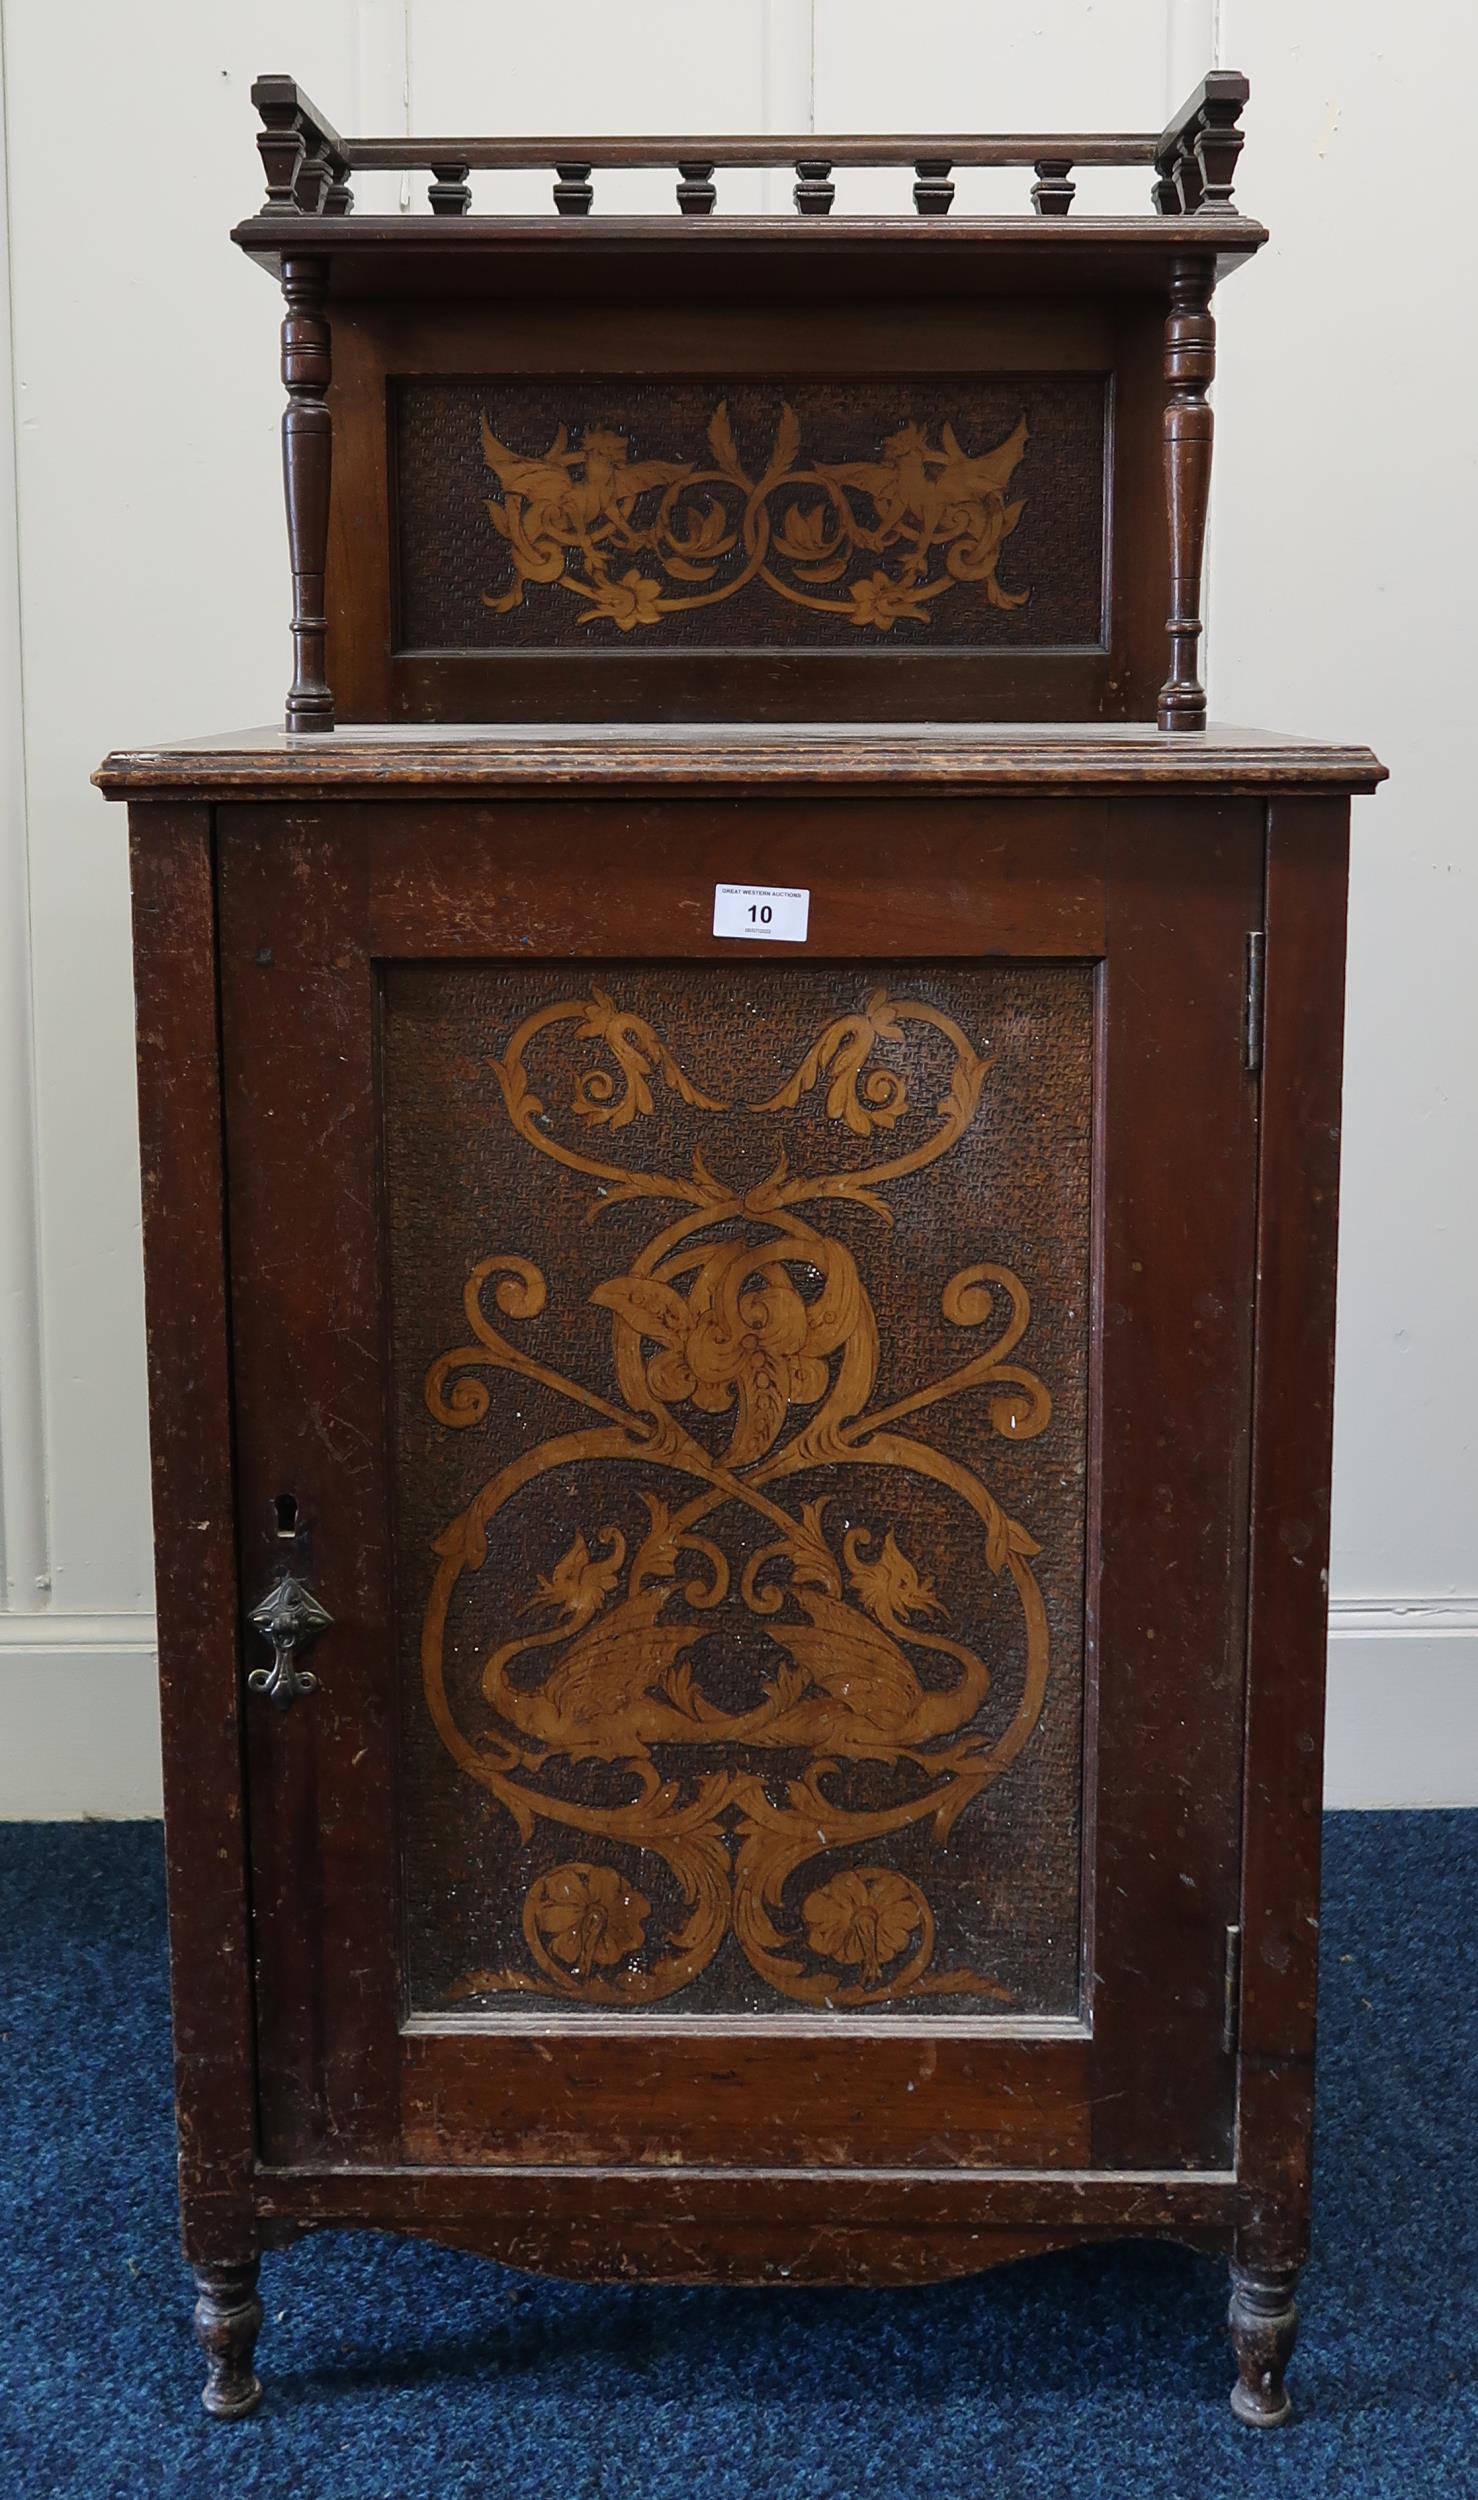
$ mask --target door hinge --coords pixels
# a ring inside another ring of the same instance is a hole
[[[1248,933],[1246,944],[1246,971],[1244,1013],[1245,1064],[1249,1072],[1261,1071],[1263,1052],[1265,936],[1261,930]]]
[[[1223,2051],[1229,2055],[1235,2054],[1239,2036],[1242,1933],[1241,1925],[1229,1925],[1225,1931],[1222,2036]]]

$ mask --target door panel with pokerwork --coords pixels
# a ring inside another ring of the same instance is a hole
[[[1221,2038],[1227,1927],[1237,1916],[1255,1094],[1244,1060],[1246,943],[1262,894],[1258,810],[1156,802],[769,798],[716,807],[688,797],[221,811],[220,912],[240,1538],[251,1600],[291,1566],[331,1619],[311,1651],[316,1690],[246,1717],[260,2144],[271,2164],[1225,2167],[1234,2065]],[[812,889],[805,946],[712,938],[714,882],[748,873]]]
[[[550,967],[397,965],[385,981],[383,1027],[407,1783],[404,1872],[409,2005],[418,2012],[541,2003],[566,2008],[1077,2012],[1078,1971],[1092,967],[863,965],[605,966],[582,985]]]

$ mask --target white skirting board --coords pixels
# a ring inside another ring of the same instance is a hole
[[[1336,1599],[1331,1606],[1325,1800],[1327,1808],[1478,1806],[1478,1598],[1452,1599],[1413,1598],[1380,1601]]]
[[[162,1807],[154,1620],[151,1615],[58,1615],[0,1615],[0,1820],[157,1818]]]
[[[153,1619],[145,1616],[0,1616],[0,1820],[152,1817],[161,1812]],[[1478,1600],[1336,1601],[1332,1609],[1326,1803],[1332,1808],[1478,1806]]]

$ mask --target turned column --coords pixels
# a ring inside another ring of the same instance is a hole
[[[286,728],[291,731],[326,731],[334,729],[333,697],[326,676],[325,581],[329,519],[332,429],[326,394],[330,379],[330,333],[326,315],[326,266],[317,257],[285,255],[280,270],[286,309],[281,332],[281,374],[289,398],[282,422],[284,486],[293,593],[294,673],[286,704]]]
[[[1159,696],[1158,725],[1162,731],[1202,730],[1206,722],[1206,696],[1199,676],[1201,584],[1212,453],[1213,417],[1205,395],[1215,372],[1215,324],[1209,308],[1215,268],[1208,256],[1178,258],[1172,265],[1164,367],[1168,395],[1163,424],[1164,466],[1170,566],[1169,637],[1170,672]]]
[[[194,2332],[207,2361],[208,2376],[200,2399],[207,2413],[219,2419],[238,2419],[256,2410],[263,2391],[252,2364],[264,2310],[256,2291],[258,2261],[251,2260],[237,2264],[199,2264],[193,2270],[199,2294],[193,2315]]]
[[[1234,2264],[1231,2269],[1232,2288],[1228,2322],[1238,2364],[1238,2378],[1229,2401],[1238,2420],[1251,2427],[1279,2427],[1289,2419],[1293,2407],[1285,2386],[1285,2372],[1297,2340],[1298,2316],[1294,2298],[1296,2272],[1255,2270]]]

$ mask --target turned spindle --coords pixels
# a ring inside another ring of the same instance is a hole
[[[682,215],[706,215],[713,212],[717,195],[712,179],[715,168],[714,160],[681,160],[678,165],[679,181],[676,187],[677,202]]]
[[[332,424],[325,397],[330,379],[330,333],[326,315],[326,267],[319,258],[295,256],[283,259],[281,277],[286,309],[281,335],[281,374],[289,398],[282,422],[284,488],[293,590],[294,673],[286,704],[286,727],[291,731],[330,731],[334,726],[333,697],[327,681],[325,593],[332,438]]]
[[[593,188],[590,178],[593,169],[590,163],[565,163],[556,166],[557,179],[553,187],[553,200],[557,213],[562,216],[584,216],[589,214],[593,203]]]
[[[1237,2359],[1238,2377],[1229,2399],[1236,2418],[1250,2427],[1275,2428],[1289,2420],[1293,2407],[1285,2386],[1285,2373],[1297,2340],[1298,2316],[1294,2295],[1298,2276],[1292,2272],[1260,2272],[1233,2264],[1228,2324]]]
[[[264,2312],[257,2290],[258,2263],[255,2259],[236,2264],[198,2264],[193,2269],[198,2295],[193,2314],[194,2332],[207,2362],[207,2379],[200,2398],[205,2411],[216,2419],[240,2419],[254,2411],[261,2400],[263,2390],[254,2368],[254,2351]]]
[[[1158,724],[1161,731],[1197,731],[1205,727],[1208,706],[1199,674],[1201,585],[1212,454],[1213,418],[1206,394],[1215,372],[1215,325],[1209,308],[1214,279],[1214,262],[1196,255],[1172,263],[1164,368],[1168,394],[1163,423],[1163,448],[1170,563],[1169,639],[1170,671],[1159,695]]]
[[[952,167],[950,160],[939,158],[927,158],[916,162],[914,169],[916,178],[913,190],[914,206],[920,215],[947,215],[955,197],[955,185],[951,179]]]
[[[431,164],[433,179],[428,188],[428,199],[433,214],[438,216],[465,215],[470,208],[472,195],[467,178],[470,169],[465,162],[448,161]]]
[[[1033,209],[1039,215],[1065,216],[1071,207],[1076,187],[1070,178],[1072,167],[1071,159],[1044,159],[1036,161],[1034,168],[1037,178],[1031,190]]]

